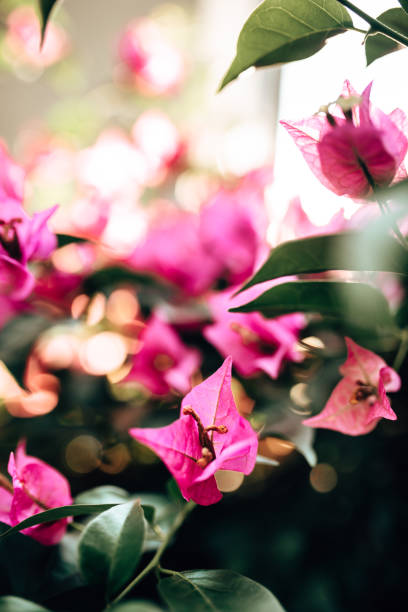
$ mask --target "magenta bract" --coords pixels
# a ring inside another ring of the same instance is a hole
[[[201,360],[199,352],[184,345],[177,333],[166,323],[160,319],[156,314],[147,323],[147,324],[140,336],[142,347],[135,355],[133,359],[132,368],[126,378],[127,381],[137,381],[144,385],[152,393],[158,395],[165,395],[173,389],[181,393],[186,393],[191,387],[192,376],[199,366]]]
[[[8,467],[9,474],[12,478],[13,493],[0,487],[0,519],[7,524],[14,526],[29,517],[49,509],[72,504],[69,483],[59,472],[41,460],[26,454],[25,449],[25,441],[21,441],[18,445],[15,455],[11,452]],[[65,518],[51,523],[46,523],[23,529],[22,533],[26,534],[45,545],[53,545],[58,543],[65,534],[69,518]]]
[[[185,499],[192,500],[201,505],[210,505],[220,500],[222,495],[217,487],[214,475],[217,470],[228,470],[241,472],[247,475],[252,471],[255,465],[258,443],[258,439],[249,422],[238,413],[231,391],[231,368],[232,360],[230,356],[215,373],[203,382],[192,389],[183,400],[179,419],[170,425],[162,428],[133,428],[129,432],[133,437],[150,448],[161,458],[176,480]]]
[[[368,195],[374,186],[387,185],[404,174],[402,164],[408,148],[407,131],[407,118],[398,108],[389,115],[371,107],[370,98],[371,83],[362,93],[360,103],[340,117],[334,114],[321,115],[297,122],[281,121],[293,138],[311,169],[324,185],[338,195],[347,195],[354,198],[361,198]],[[357,95],[347,81],[344,88],[344,97]]]
[[[348,353],[347,361],[339,368],[344,377],[334,389],[325,407],[321,413],[303,421],[304,425],[335,430],[350,435],[360,435],[368,433],[373,430],[381,418],[396,420],[396,416],[386,395],[386,391],[397,391],[400,387],[401,383],[399,375],[385,363],[383,359],[374,353],[361,347],[349,338],[346,338]]]

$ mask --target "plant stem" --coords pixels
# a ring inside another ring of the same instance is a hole
[[[336,0],[341,4],[352,11],[360,17],[370,25],[372,29],[383,34],[388,37],[401,44],[408,47],[408,38],[382,23],[376,19],[371,17],[359,8],[352,3],[347,0]]]
[[[161,558],[176,531],[179,529],[188,515],[194,508],[196,506],[195,502],[191,501],[185,505],[175,519],[161,546],[160,546],[151,560],[139,574],[123,589],[111,603],[108,607],[117,603],[123,599],[142,579],[156,567],[158,566]]]
[[[398,371],[402,365],[408,351],[408,328],[404,328],[401,333],[401,340],[399,348],[392,367],[394,370]]]

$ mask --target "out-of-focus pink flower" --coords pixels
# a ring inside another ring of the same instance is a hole
[[[96,190],[100,197],[108,199],[123,197],[136,199],[140,194],[143,186],[149,178],[149,172],[146,160],[143,155],[125,133],[119,130],[107,130],[101,134],[94,145],[81,151],[77,157],[77,173],[79,181],[87,188]]]
[[[164,33],[155,22],[147,18],[143,18],[131,22],[122,34],[119,44],[119,56],[133,77],[135,86],[145,95],[165,95],[175,93],[184,79],[185,73],[185,62],[179,50],[165,38]]]
[[[179,419],[170,425],[162,428],[150,429],[133,428],[129,432],[133,437],[153,450],[163,461],[176,480],[185,499],[192,500],[201,505],[210,505],[220,500],[222,495],[218,489],[214,475],[219,470],[228,470],[240,472],[246,475],[252,471],[255,465],[258,443],[257,436],[248,422],[238,412],[231,391],[231,358],[227,358],[223,365],[210,377],[192,389],[183,400]]]
[[[23,201],[24,195],[24,187],[25,173],[22,167],[17,164],[8,154],[7,148],[1,140],[0,143],[0,200],[3,207],[3,204],[9,201],[20,203]]]
[[[48,220],[56,209],[56,207],[35,214],[30,218],[19,203],[10,201],[1,205],[0,218],[0,293],[7,294],[10,299],[21,300],[30,295],[35,283],[35,278],[26,265],[31,261],[46,258],[56,247],[56,237],[47,227]]]
[[[165,178],[169,170],[179,165],[186,150],[186,141],[182,139],[180,133],[176,127],[164,113],[156,110],[150,110],[141,114],[132,127],[131,133],[134,141],[137,147],[143,154],[147,162],[152,177],[149,181],[156,183]]]
[[[214,323],[204,328],[203,333],[206,339],[217,348],[222,356],[231,355],[236,369],[243,376],[249,376],[263,371],[274,379],[278,376],[283,364],[286,360],[293,361],[300,361],[303,356],[295,349],[299,331],[305,324],[305,317],[299,313],[285,315],[268,320],[258,313],[232,313],[227,310],[256,298],[266,287],[261,284],[233,297],[235,289],[229,289],[223,292],[213,294],[208,300],[214,319]]]
[[[268,222],[263,194],[265,185],[272,178],[270,169],[259,176],[245,177],[235,190],[220,189],[201,210],[200,217],[200,237],[205,249],[218,262],[223,275],[232,284],[237,284],[242,282],[252,274],[255,268],[267,254],[266,233]]]
[[[12,478],[12,484],[6,489],[0,480],[0,520],[8,525],[13,526],[34,515],[49,509],[72,504],[69,484],[65,477],[56,470],[41,460],[26,454],[25,441],[21,441],[18,445],[15,455],[11,452],[8,467],[9,474]],[[69,518],[65,518],[50,523],[46,523],[23,529],[22,532],[45,545],[56,545],[65,534]]]
[[[36,67],[47,67],[61,60],[69,52],[69,44],[67,35],[65,31],[54,23],[49,23],[47,27],[43,44],[41,45],[41,30],[39,20],[32,6],[20,6],[10,13],[7,19],[7,30],[4,43],[6,56],[10,61],[14,63],[30,65]]]
[[[0,363],[0,399],[3,405],[12,416],[22,418],[28,418],[45,415],[54,409],[58,402],[59,386],[59,382],[57,378],[49,373],[43,368],[35,354],[31,354],[28,358],[24,375],[24,384],[27,389],[22,389],[2,361]]]
[[[284,217],[280,223],[276,233],[276,244],[290,240],[315,236],[319,235],[336,233],[344,230],[348,228],[348,221],[345,219],[343,209],[334,214],[326,225],[319,226],[314,224],[310,219],[303,208],[300,199],[296,196],[289,204],[288,208]]]
[[[390,405],[386,391],[397,391],[400,387],[401,383],[399,375],[380,357],[374,353],[361,347],[349,338],[346,338],[348,353],[347,361],[339,368],[343,378],[335,387],[325,407],[321,413],[303,421],[303,424],[313,427],[330,429],[354,436],[368,433],[373,430],[381,418],[396,420],[396,416]]]
[[[344,108],[343,116],[336,116],[328,111],[323,115],[316,116],[299,122],[281,122],[293,138],[313,172],[326,187],[339,195],[347,195],[353,198],[361,198],[367,196],[374,186],[386,185],[403,175],[402,165],[408,149],[408,127],[406,115],[398,108],[388,115],[372,107],[369,100],[371,84],[364,90],[359,101],[349,82],[346,82],[340,108]],[[347,108],[347,97],[350,98],[350,108]]]
[[[135,249],[127,261],[127,263],[136,269],[153,273],[177,286],[189,295],[199,295],[208,289],[219,275],[220,271],[220,263],[213,258],[211,254],[204,249],[200,238],[199,217],[192,213],[173,210],[157,222],[148,233],[143,243]],[[217,226],[221,232],[221,226]]]
[[[132,368],[127,376],[125,381],[137,381],[144,385],[152,393],[158,395],[165,395],[173,389],[184,394],[190,389],[192,376],[200,364],[200,356],[197,350],[186,347],[182,342],[177,334],[170,326],[155,315],[153,315],[140,335],[141,348],[135,355],[133,359]]]

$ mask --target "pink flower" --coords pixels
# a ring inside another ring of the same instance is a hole
[[[5,48],[6,56],[14,63],[25,64],[37,67],[45,67],[53,64],[62,59],[67,53],[69,49],[68,37],[63,29],[53,23],[48,24],[44,41],[41,46],[41,33],[39,20],[32,6],[20,6],[10,13],[7,19],[7,25],[8,27],[5,38]]]
[[[264,169],[263,175],[259,170],[258,175],[249,180],[246,176],[235,190],[222,189],[209,200],[200,212],[200,233],[202,244],[207,251],[219,264],[222,273],[231,284],[238,284],[247,279],[261,261],[267,255],[266,232],[268,222],[263,194],[265,186],[271,177],[271,170]]]
[[[9,474],[12,478],[12,484],[7,482],[6,478],[2,477],[0,481],[0,520],[9,525],[14,526],[26,519],[38,513],[49,509],[72,504],[69,483],[59,472],[41,460],[26,454],[25,447],[25,441],[21,441],[18,445],[15,455],[11,452],[8,467]],[[26,534],[45,545],[53,545],[58,543],[65,534],[69,518],[65,518],[51,523],[46,523],[23,529],[22,533]]]
[[[293,138],[313,172],[326,187],[339,195],[347,195],[353,198],[362,198],[369,194],[373,186],[387,185],[405,173],[402,165],[408,148],[407,134],[408,128],[406,116],[399,108],[388,115],[377,109],[372,108],[369,100],[371,84],[363,91],[360,102],[354,100],[356,94],[348,82],[345,83],[345,94],[338,100],[344,109],[343,116],[336,116],[327,111],[325,116],[321,115],[297,122],[281,122]]]
[[[232,298],[235,289],[229,289],[223,292],[213,294],[209,299],[209,303],[214,319],[214,323],[204,328],[203,333],[206,339],[217,348],[223,356],[231,355],[234,361],[234,366],[242,376],[250,376],[262,371],[273,378],[277,378],[285,360],[301,361],[301,354],[295,349],[299,331],[305,324],[304,316],[299,313],[285,315],[268,320],[258,313],[232,313],[227,311],[231,308],[239,306],[255,298],[266,289],[262,283]]]
[[[386,391],[397,391],[400,387],[401,383],[399,375],[376,354],[359,346],[349,338],[346,338],[348,353],[347,361],[339,368],[344,377],[334,389],[325,407],[321,413],[303,421],[305,425],[335,430],[350,435],[360,435],[368,433],[373,430],[381,418],[393,420],[397,418],[390,405]]]
[[[183,399],[179,419],[170,425],[162,428],[131,429],[129,433],[140,442],[152,449],[163,461],[176,480],[185,499],[192,500],[201,505],[210,505],[220,500],[222,495],[218,489],[214,475],[219,470],[228,470],[240,472],[246,475],[252,471],[255,464],[258,445],[257,436],[246,419],[239,415],[231,391],[231,358],[229,357],[215,373],[196,387]]]
[[[24,185],[25,173],[22,167],[17,164],[8,154],[6,146],[0,141],[0,200],[2,204],[11,200],[12,201],[20,203],[23,201],[24,193]]]
[[[125,380],[130,381],[137,381],[144,385],[152,393],[158,395],[165,395],[173,389],[184,394],[191,388],[191,377],[200,365],[200,356],[198,352],[185,346],[175,331],[166,323],[160,319],[157,315],[153,315],[140,335],[141,348],[134,356],[131,370]]]
[[[199,217],[192,213],[173,210],[168,214],[164,215],[157,224],[150,229],[143,243],[134,250],[127,263],[136,269],[151,272],[176,285],[186,293],[190,295],[199,295],[208,289],[219,275],[221,265],[204,248],[200,240]]]
[[[129,24],[122,35],[119,44],[119,56],[133,76],[135,85],[146,95],[165,95],[175,93],[184,79],[185,71],[185,63],[181,54],[165,37],[161,29],[153,20],[143,18],[134,21]]]
[[[7,294],[10,299],[21,300],[27,297],[33,289],[35,284],[35,278],[26,265],[33,260],[44,259],[56,248],[56,237],[47,227],[48,220],[57,208],[55,207],[35,214],[30,218],[19,203],[10,201],[1,205],[0,218],[0,294]]]

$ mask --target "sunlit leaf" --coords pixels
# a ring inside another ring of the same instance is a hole
[[[283,612],[283,608],[273,594],[263,586],[256,582],[235,572],[227,570],[195,570],[182,572],[159,581],[159,593],[174,612],[235,612],[239,610],[251,610],[255,612]]]
[[[396,240],[385,234],[381,237],[378,232],[373,241],[372,233],[348,232],[348,233],[317,236],[286,242],[277,246],[263,265],[242,290],[265,281],[291,275],[317,273],[330,270],[375,271],[384,271],[402,274],[408,274],[408,251],[401,246]]]
[[[234,312],[251,312],[258,311],[267,317],[274,317],[285,313],[296,312],[319,313],[325,316],[347,321],[362,327],[375,328],[376,326],[393,327],[393,322],[386,299],[381,292],[368,284],[352,282],[324,281],[307,281],[284,282],[270,289],[249,303],[239,307],[230,309]]]
[[[368,32],[365,43],[367,66],[377,59],[385,55],[401,49],[405,48],[403,45],[382,34],[376,32],[371,28]],[[397,8],[393,8],[384,12],[377,17],[378,21],[388,26],[400,34],[408,36],[408,15],[406,10]]]
[[[264,0],[249,17],[242,29],[238,39],[236,56],[222,82],[220,89],[236,78],[242,72],[252,66],[258,67],[275,65],[306,58],[314,54],[323,47],[327,39],[348,29],[353,27],[352,21],[347,11],[335,0],[274,0]]]
[[[81,537],[79,544],[79,563],[81,571],[88,583],[104,585],[108,598],[118,592],[132,577],[141,557],[145,530],[144,513],[140,503],[136,501],[118,505],[102,513],[88,524]]]

